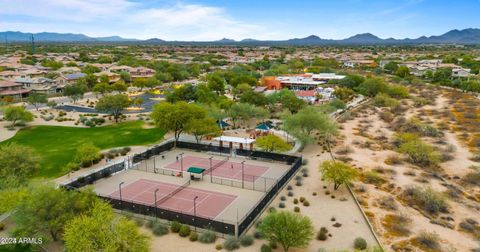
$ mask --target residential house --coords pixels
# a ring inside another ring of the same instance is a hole
[[[24,89],[22,84],[9,81],[0,80],[0,96],[1,98],[6,97],[12,97],[13,99],[17,99],[22,98],[28,96],[29,91],[31,90]]]
[[[52,79],[46,78],[40,77],[42,78],[17,78],[14,83],[17,83],[22,84],[24,89],[30,90],[30,91],[39,93],[52,94],[59,92],[61,92],[62,88],[58,85]]]
[[[130,68],[128,72],[129,72],[132,78],[132,79],[141,78],[149,78],[154,76],[155,74],[155,70],[149,68],[143,67],[137,67],[135,68]]]
[[[79,78],[82,78],[86,76],[86,74],[84,73],[71,73],[73,74],[68,74],[62,75],[56,78],[55,79],[56,84],[62,86],[64,86],[68,84],[73,84],[77,82]]]
[[[281,89],[286,88],[293,90],[312,90],[323,84],[325,84],[331,80],[336,80],[346,78],[342,75],[337,75],[334,73],[323,73],[317,74],[307,73],[305,74],[287,75],[275,77],[264,77],[261,82],[265,86],[270,90],[277,90]]]
[[[473,75],[469,72],[472,70],[463,68],[459,67],[461,68],[453,68],[452,71],[452,77],[467,78]]]
[[[297,98],[301,99],[310,104],[314,104],[317,100],[316,90],[299,90],[294,92]]]

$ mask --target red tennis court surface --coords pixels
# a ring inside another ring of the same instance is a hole
[[[212,167],[214,167],[211,175],[215,177],[222,177],[231,179],[242,180],[242,164],[234,162],[228,161],[222,164],[221,163],[225,160],[218,160],[212,159]],[[175,170],[181,170],[182,163],[183,161],[183,170],[186,171],[190,167],[197,167],[206,169],[207,172],[209,172],[210,166],[210,161],[208,158],[204,158],[192,156],[184,156],[183,160],[179,160],[169,164],[164,167]],[[261,166],[249,164],[244,163],[244,174],[243,176],[245,181],[253,182],[265,173],[268,169],[268,167]],[[217,167],[216,167],[219,163],[220,165]]]
[[[194,204],[193,200],[197,195],[196,206],[196,215],[207,218],[213,219],[217,216],[236,199],[237,196],[193,188],[187,187],[165,200],[164,196],[168,195],[178,189],[179,185],[143,179],[140,179],[132,183],[122,187],[122,200],[126,201],[130,201],[141,204],[154,206],[155,200],[154,192],[158,187],[157,198],[157,207],[193,215],[194,209]],[[119,190],[118,190],[109,195],[115,198],[119,199]]]

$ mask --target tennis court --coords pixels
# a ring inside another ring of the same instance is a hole
[[[262,166],[245,163],[243,165],[244,174],[242,175],[242,164],[239,162],[231,162],[228,158],[222,159],[216,159],[212,158],[211,165],[213,169],[212,170],[210,175],[214,177],[220,177],[242,181],[242,177],[244,181],[253,182],[263,175],[270,168]],[[210,173],[210,158],[205,158],[193,156],[185,156],[171,163],[166,165],[165,168],[181,171],[183,165],[183,170],[186,171],[190,167],[197,167],[206,169],[207,173]]]
[[[156,194],[157,198],[157,207],[161,209],[166,209],[193,215],[194,213],[194,198],[197,197],[195,205],[196,215],[202,217],[214,219],[226,209],[238,196],[194,188],[189,187],[189,182],[179,185],[145,179],[139,179],[131,183],[124,185],[121,190],[122,200],[141,204],[155,206],[155,191],[159,189]],[[109,195],[119,200],[121,191],[117,190]]]

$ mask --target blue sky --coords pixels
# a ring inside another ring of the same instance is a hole
[[[316,0],[298,0],[294,1],[280,0],[184,0],[180,1],[162,0],[23,0],[0,0],[0,31],[10,30],[28,32],[62,32],[81,33],[92,36],[107,36],[118,35],[125,37],[144,39],[155,37],[170,40],[215,40],[223,38],[241,39],[245,38],[264,39],[286,39],[296,37],[305,37],[312,34],[325,38],[336,39],[345,38],[356,34],[369,32],[383,38],[414,38],[424,35],[438,35],[453,29],[480,28],[480,0]]]

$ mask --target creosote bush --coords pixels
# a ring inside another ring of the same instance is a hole
[[[404,197],[409,204],[417,205],[422,208],[429,214],[435,215],[441,213],[448,213],[448,204],[446,201],[444,196],[440,193],[435,191],[429,187],[424,188],[416,187],[409,187],[404,192]]]
[[[262,244],[261,248],[260,249],[261,252],[272,252],[272,248],[268,245],[266,244]]]
[[[158,223],[158,222],[154,224],[153,223],[152,230],[153,234],[157,236],[161,236],[169,233],[169,231],[168,226],[162,223]]]
[[[179,232],[179,235],[182,237],[186,237],[190,235],[191,231],[190,226],[186,225],[181,225]]]
[[[227,251],[232,251],[240,248],[240,243],[238,239],[234,237],[229,237],[224,241],[223,246]]]
[[[217,237],[216,233],[212,230],[205,230],[205,231],[201,233],[199,237],[199,241],[206,244],[213,243],[216,241]]]
[[[440,248],[439,238],[438,234],[434,233],[430,233],[423,231],[425,232],[422,232],[415,238],[418,243],[421,244],[421,245],[433,250],[436,250]]]
[[[193,242],[198,240],[198,233],[194,232],[191,232],[189,239],[189,240]]]
[[[358,250],[365,250],[367,247],[367,243],[365,239],[360,237],[359,237],[354,240],[354,248]]]
[[[181,223],[180,223],[177,221],[173,221],[171,224],[170,228],[171,232],[176,233],[178,233],[179,232],[181,227],[182,227]]]
[[[254,238],[250,235],[246,235],[240,238],[240,244],[244,247],[246,247],[251,246],[254,242]]]

